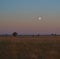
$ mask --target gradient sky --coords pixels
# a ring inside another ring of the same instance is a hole
[[[15,31],[21,34],[38,34],[36,33],[42,34],[46,34],[55,33],[59,34],[60,32],[60,0],[0,0],[0,33],[2,34],[7,33],[11,33]],[[37,20],[38,17],[42,17],[42,20],[40,21]],[[36,18],[33,18],[34,17]]]

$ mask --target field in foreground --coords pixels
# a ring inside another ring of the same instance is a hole
[[[60,36],[20,36],[16,37],[8,36],[0,36],[0,59],[60,59]]]

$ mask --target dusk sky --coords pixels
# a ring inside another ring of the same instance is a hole
[[[60,34],[60,0],[0,0],[0,34],[8,33],[17,32],[20,34],[39,34],[37,33],[42,34],[48,34],[53,33]],[[38,20],[39,17],[41,17],[41,20]]]

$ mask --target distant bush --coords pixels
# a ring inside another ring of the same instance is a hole
[[[52,34],[54,33],[50,34],[54,36],[58,34]]]
[[[12,36],[13,35],[15,37],[19,34],[17,32],[13,32]]]
[[[50,35],[55,35],[53,33]]]
[[[37,36],[40,36],[38,33]]]

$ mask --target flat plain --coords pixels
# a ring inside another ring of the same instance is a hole
[[[56,35],[55,36],[49,35],[45,35],[47,36],[19,36],[15,37],[11,36],[0,36],[0,59],[60,59],[60,36]]]

